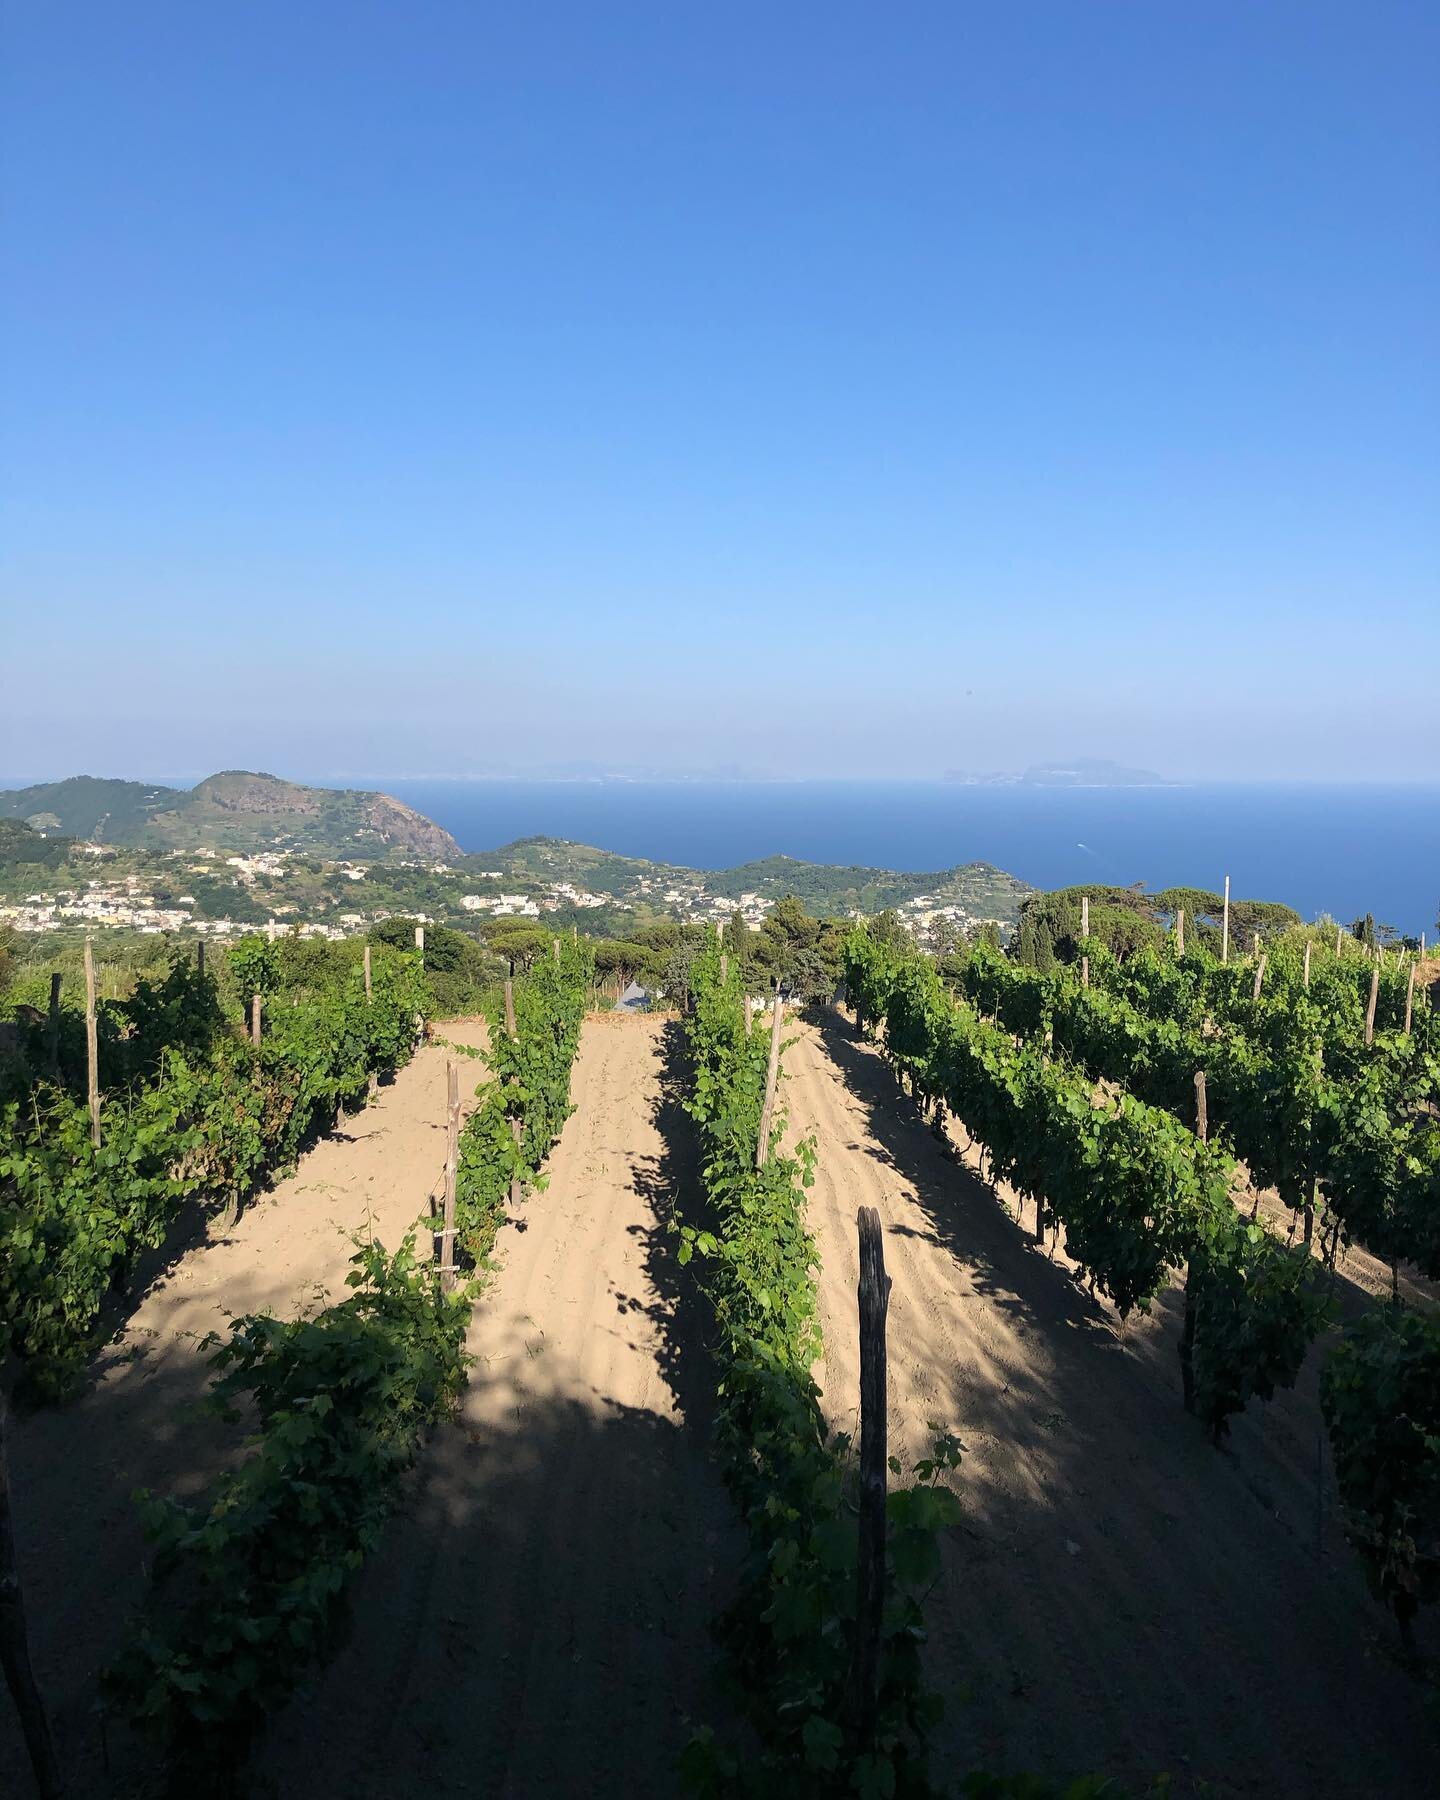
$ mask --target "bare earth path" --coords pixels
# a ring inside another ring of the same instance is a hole
[[[233,1450],[236,1435],[197,1410],[208,1384],[200,1340],[238,1314],[265,1309],[290,1317],[342,1296],[354,1235],[368,1229],[392,1249],[427,1208],[427,1195],[444,1161],[446,1050],[424,1046],[369,1107],[304,1154],[295,1173],[252,1201],[229,1231],[174,1251],[96,1365],[96,1385],[76,1404],[13,1419],[10,1459],[16,1529],[35,1667],[73,1796],[127,1792],[132,1776],[124,1744],[118,1744],[110,1777],[101,1770],[98,1729],[91,1713],[100,1666],[118,1645],[128,1615],[144,1596],[144,1547],[131,1495],[139,1486],[186,1497],[199,1491]],[[8,1695],[0,1698],[0,1795],[28,1793],[30,1777]],[[483,1024],[462,1021],[443,1028],[456,1043],[483,1044]],[[479,1067],[462,1058],[462,1102],[467,1105]]]
[[[685,1388],[706,1366],[686,1301],[673,1287],[673,1245],[662,1225],[673,1186],[694,1176],[668,1159],[690,1134],[664,1117],[661,1022],[613,1015],[586,1022],[574,1075],[575,1112],[549,1162],[550,1185],[501,1230],[498,1275],[477,1308],[470,1346],[478,1358],[458,1423],[437,1433],[418,1466],[407,1502],[359,1583],[351,1642],[274,1726],[260,1772],[281,1796],[562,1796],[674,1796],[687,1712],[712,1719],[710,1619],[734,1586],[730,1507],[709,1460],[705,1394]]]
[[[937,1771],[952,1776],[969,1767],[1110,1775],[1136,1787],[1168,1770],[1179,1794],[1330,1799],[1433,1793],[1436,1746],[1427,1736],[1425,1688],[1396,1665],[1392,1625],[1369,1598],[1339,1527],[1327,1452],[1319,1450],[1315,1352],[1295,1394],[1250,1409],[1225,1453],[1213,1450],[1179,1404],[1175,1295],[1127,1325],[1076,1285],[1063,1262],[1037,1249],[973,1170],[950,1159],[903,1099],[882,1062],[840,1019],[798,1029],[784,1090],[792,1137],[815,1132],[821,1155],[808,1210],[823,1262],[821,1301],[827,1355],[818,1373],[834,1425],[854,1428],[858,1372],[855,1340],[856,1206],[879,1208],[892,1287],[889,1318],[890,1448],[909,1457],[923,1451],[931,1418],[957,1431],[968,1451],[954,1482],[967,1523],[947,1544],[943,1577],[927,1606],[929,1676],[947,1704],[935,1745]]]

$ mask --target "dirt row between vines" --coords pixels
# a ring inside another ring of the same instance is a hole
[[[1177,1292],[1129,1323],[1083,1290],[1063,1257],[1041,1250],[976,1172],[974,1152],[952,1159],[903,1098],[881,1059],[839,1018],[801,1027],[786,1059],[790,1136],[816,1135],[820,1161],[808,1211],[823,1263],[820,1304],[827,1351],[819,1374],[832,1424],[854,1430],[858,1377],[855,1308],[857,1206],[880,1210],[889,1275],[890,1449],[909,1459],[925,1451],[931,1419],[956,1431],[967,1449],[954,1483],[966,1523],[945,1545],[943,1576],[927,1604],[927,1670],[947,1709],[935,1744],[937,1768],[1107,1774],[1135,1787],[1168,1770],[1180,1795],[1317,1797],[1421,1794],[1433,1784],[1435,1699],[1397,1662],[1393,1624],[1371,1599],[1341,1532],[1316,1395],[1321,1352],[1313,1351],[1296,1391],[1250,1408],[1225,1451],[1216,1452],[1179,1404]]]
[[[693,1718],[717,1717],[709,1624],[735,1583],[732,1511],[709,1458],[706,1358],[691,1300],[675,1283],[674,1241],[664,1230],[674,1195],[695,1179],[684,1153],[691,1136],[662,1083],[663,1022],[611,1014],[586,1021],[573,1077],[574,1114],[548,1162],[549,1186],[500,1231],[497,1280],[479,1304],[469,1346],[477,1358],[457,1423],[438,1432],[421,1460],[407,1505],[359,1583],[349,1644],[273,1729],[261,1770],[284,1796],[388,1797],[418,1792],[531,1800],[553,1795],[672,1797],[678,1791],[676,1762]]]
[[[689,1133],[668,1130],[657,1023],[630,1019],[587,1021],[573,1079],[576,1108],[549,1163],[550,1188],[528,1199],[499,1235],[496,1273],[477,1307],[469,1347],[477,1358],[459,1418],[426,1445],[380,1550],[356,1580],[353,1624],[337,1654],[275,1721],[256,1761],[254,1792],[310,1799],[419,1792],[496,1796],[672,1794],[687,1712],[712,1717],[710,1619],[733,1582],[730,1509],[708,1461],[704,1394],[685,1387],[705,1362],[688,1303],[672,1284],[673,1243],[662,1230]],[[295,1173],[249,1207],[228,1234],[175,1251],[97,1364],[94,1388],[78,1403],[15,1420],[10,1468],[32,1650],[73,1797],[142,1795],[156,1788],[151,1753],[112,1729],[108,1771],[92,1709],[99,1671],[145,1593],[145,1549],[131,1497],[136,1487],[192,1498],[238,1453],[234,1434],[199,1409],[208,1381],[199,1340],[244,1310],[294,1316],[342,1296],[352,1234],[368,1227],[392,1247],[424,1210],[443,1163],[446,1048],[426,1046],[368,1110],[307,1152]],[[0,1795],[29,1792],[28,1768],[8,1699],[0,1705]],[[483,1026],[447,1024],[455,1042],[481,1043]],[[480,1070],[461,1060],[465,1100]]]

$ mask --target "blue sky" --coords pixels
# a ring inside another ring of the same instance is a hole
[[[1440,401],[1440,10],[1429,4],[1200,4],[608,5],[249,0],[245,6],[8,0],[0,81],[0,323],[4,389],[0,593],[10,624],[0,775],[187,775],[239,764],[301,776],[458,772],[579,762],[683,771],[723,762],[798,774],[925,774],[1089,753],[1190,775],[1439,777]]]

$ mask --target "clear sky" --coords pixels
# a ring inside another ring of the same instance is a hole
[[[928,774],[1088,753],[1189,775],[1440,777],[1440,9],[1430,0],[1131,0],[917,4],[482,4],[481,0],[5,1],[0,69],[0,339],[4,353],[0,590],[7,619],[0,776],[182,775],[239,765],[323,778],[590,763],[681,770],[723,763],[798,774]]]

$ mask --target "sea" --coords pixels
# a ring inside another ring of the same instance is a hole
[[[449,829],[466,851],[488,851],[521,836],[548,835],[706,871],[780,853],[810,861],[929,872],[972,861],[988,862],[1042,888],[1085,882],[1221,888],[1228,873],[1236,897],[1284,901],[1309,920],[1327,914],[1347,923],[1366,913],[1406,934],[1435,938],[1440,907],[1440,785],[1209,784],[1130,788],[1054,788],[911,781],[685,781],[428,779],[373,782]]]

